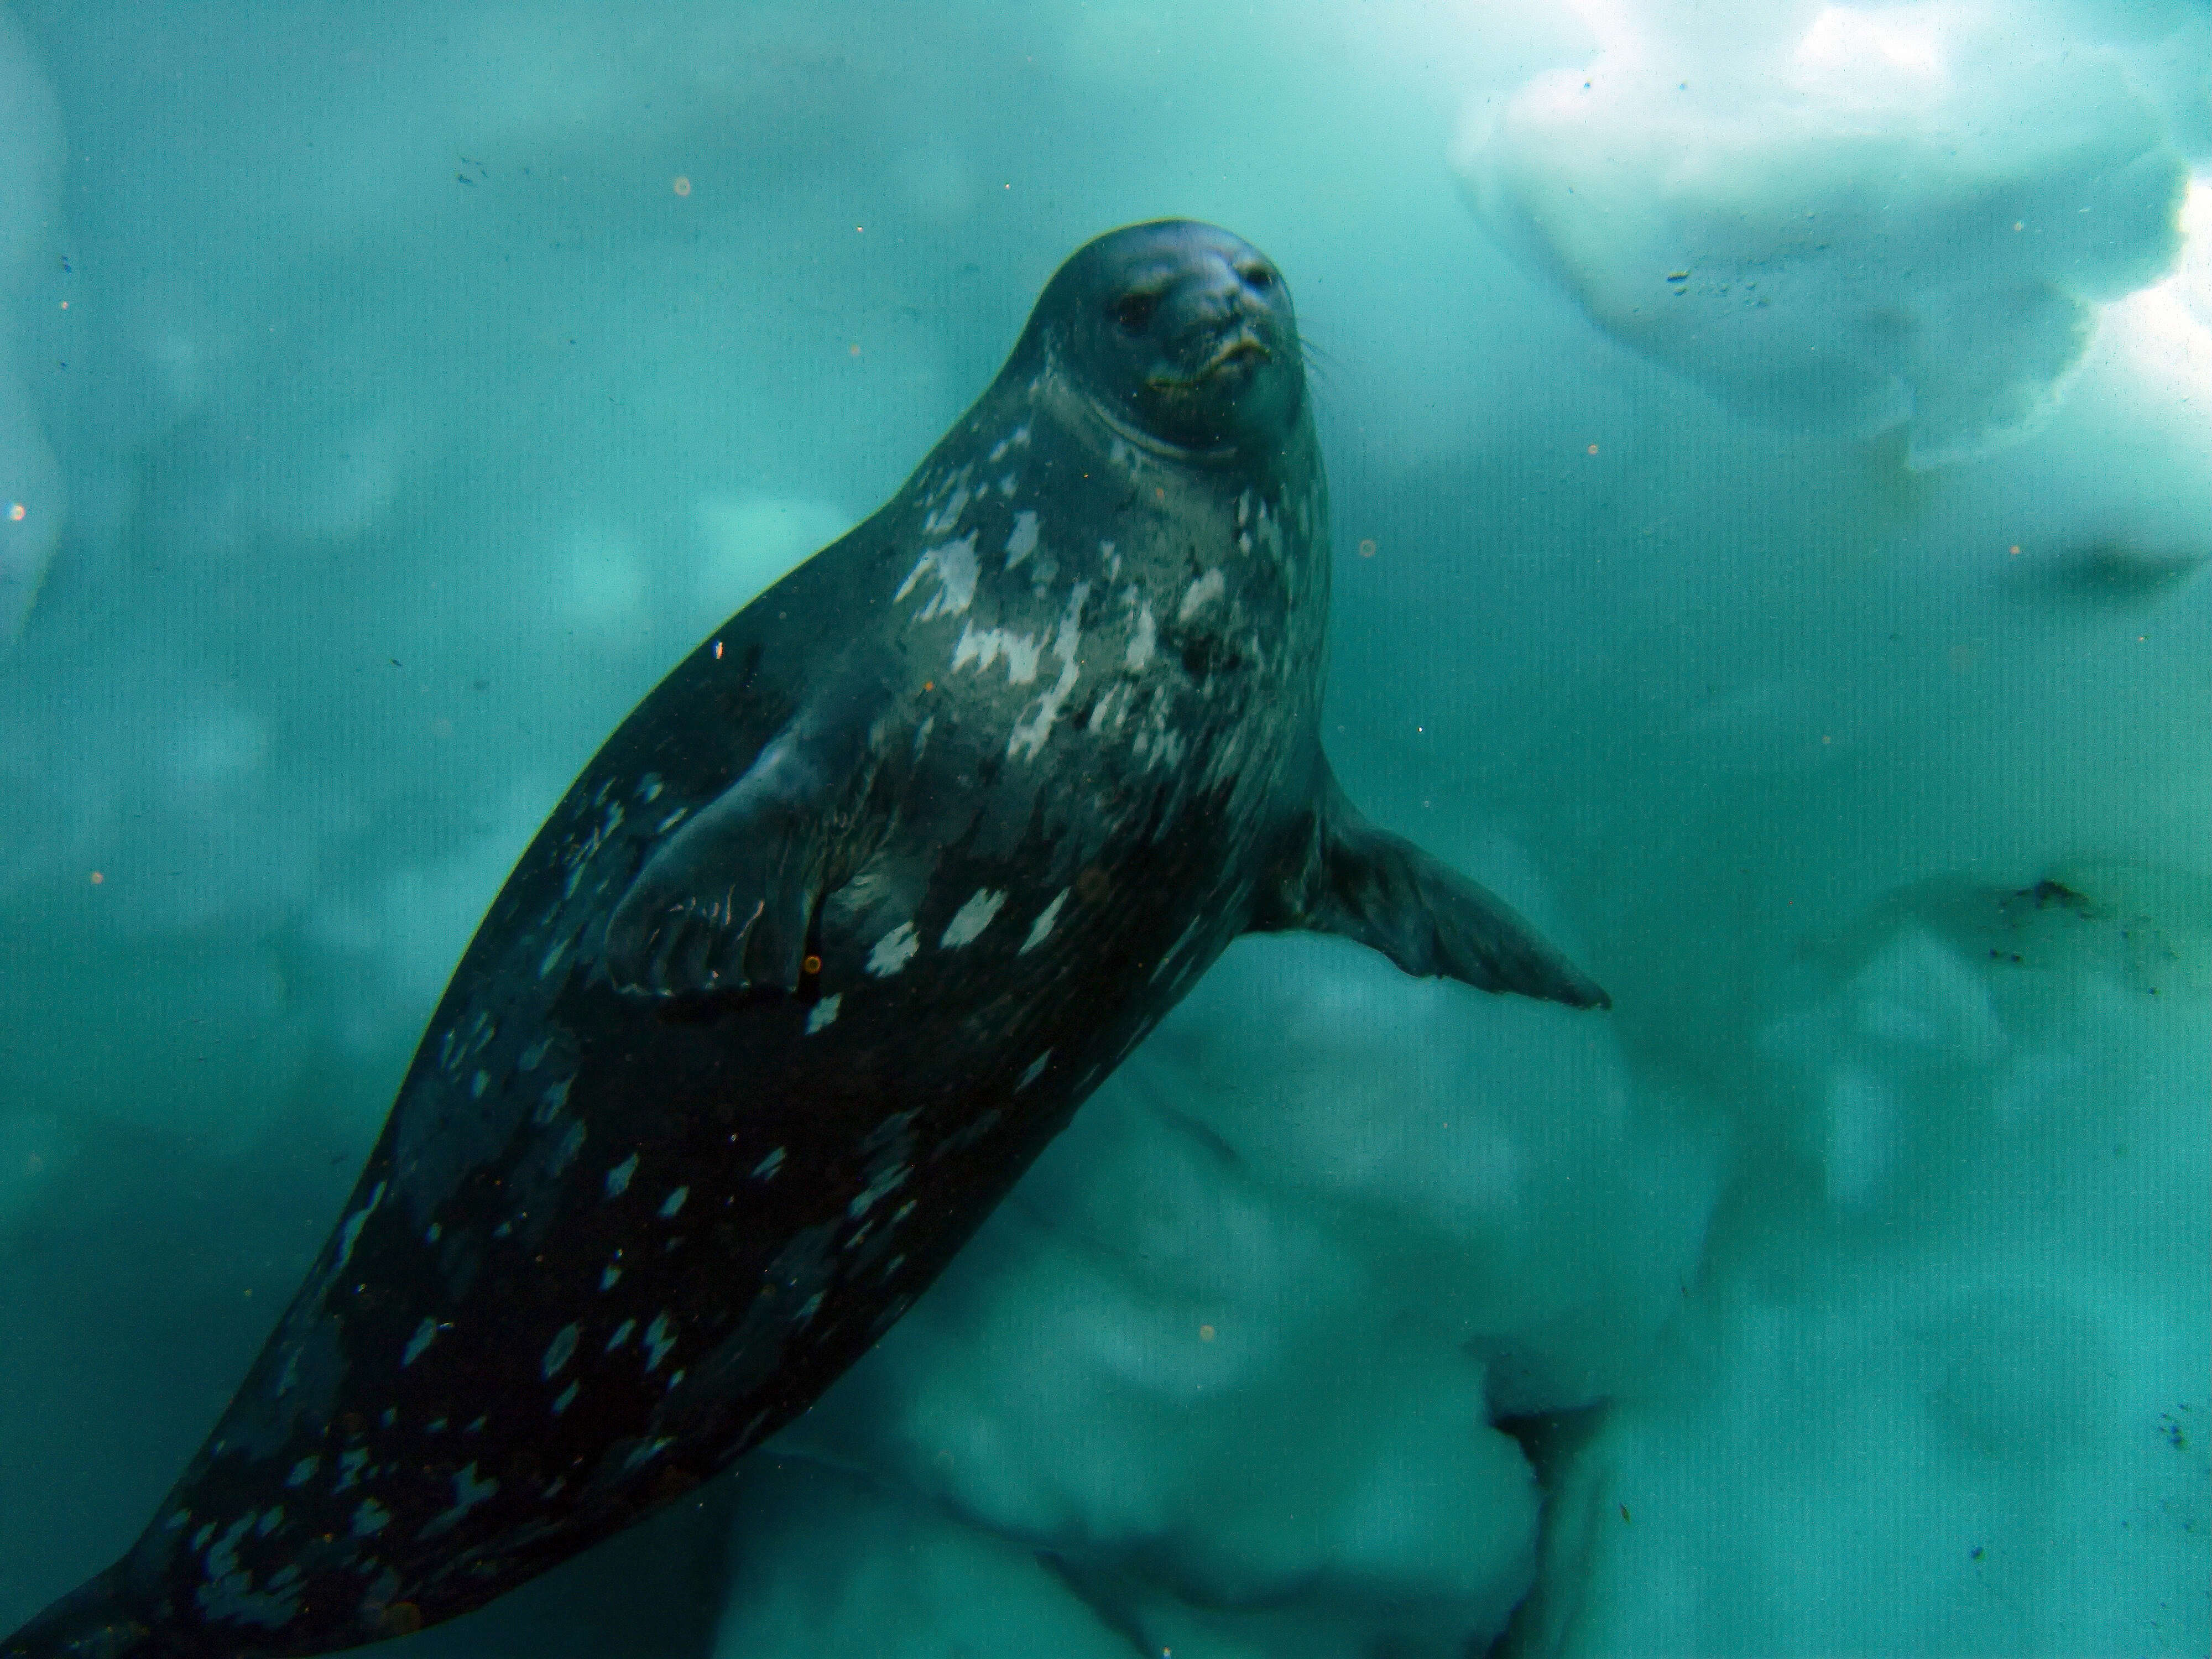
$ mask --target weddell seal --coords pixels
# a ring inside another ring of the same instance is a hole
[[[1309,928],[1348,935],[1419,974],[1593,1007],[1607,998],[1492,894],[1361,817],[1338,788],[1318,741],[1330,568],[1327,493],[1290,296],[1270,260],[1208,225],[1167,221],[1115,231],[1079,251],[1050,281],[1003,371],[886,505],[715,630],[615,731],[528,847],[458,966],[335,1232],[210,1438],[129,1554],[0,1645],[4,1659],[309,1655],[414,1631],[478,1607],[695,1486],[802,1412],[910,1305],[1082,1102],[1241,932]]]

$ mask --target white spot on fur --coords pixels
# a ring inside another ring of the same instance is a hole
[[[1266,503],[1262,501],[1258,514],[1257,534],[1259,541],[1267,547],[1272,555],[1279,560],[1282,557],[1284,544],[1279,521],[1269,513]]]
[[[552,1173],[556,1178],[574,1158],[585,1140],[586,1130],[585,1123],[580,1118],[571,1121],[556,1151]]]
[[[623,1270],[619,1266],[611,1264],[604,1268],[599,1287],[602,1292],[611,1290],[621,1278]]]
[[[772,1179],[785,1159],[787,1149],[779,1146],[765,1156],[751,1172],[752,1178],[759,1179]]]
[[[403,1352],[402,1362],[403,1368],[411,1365],[433,1342],[437,1333],[437,1322],[427,1316],[420,1322],[410,1339]]]
[[[459,1525],[471,1509],[489,1500],[500,1488],[497,1478],[480,1481],[477,1476],[477,1463],[474,1461],[452,1475],[455,1503],[428,1522],[418,1535],[422,1540],[438,1538]],[[574,1392],[573,1385],[556,1405],[556,1411],[563,1408]]]
[[[613,1352],[625,1343],[635,1327],[635,1319],[625,1318],[611,1336],[605,1346],[604,1352]]]
[[[662,1218],[673,1218],[682,1209],[688,1197],[688,1185],[683,1185],[672,1190],[659,1207],[659,1213]]]
[[[356,1246],[360,1234],[367,1221],[379,1206],[386,1189],[386,1182],[380,1181],[372,1191],[368,1204],[347,1218],[341,1231],[341,1246],[336,1267],[342,1270],[346,1266]]]
[[[1148,600],[1142,603],[1135,630],[1127,646],[1125,659],[1127,667],[1133,672],[1141,672],[1147,667],[1154,654],[1157,642],[1157,624]]]
[[[942,534],[957,525],[971,498],[971,492],[963,483],[955,489],[950,500],[939,507],[923,525],[924,534]]]
[[[309,1455],[296,1462],[287,1476],[287,1487],[296,1487],[303,1485],[312,1479],[319,1468],[320,1461],[319,1455]]]
[[[1178,609],[1177,620],[1179,623],[1187,623],[1206,608],[1221,599],[1224,590],[1224,580],[1220,569],[1209,570],[1192,584],[1186,592]]]
[[[1146,763],[1145,769],[1148,771],[1163,765],[1171,769],[1180,764],[1185,748],[1185,741],[1180,732],[1166,727],[1163,707],[1157,702],[1151,714],[1148,729],[1139,731],[1132,745],[1133,757]]]
[[[950,949],[965,946],[983,933],[1006,902],[1006,892],[980,888],[962,907],[948,924],[939,941],[943,947]]]
[[[1015,568],[1035,550],[1038,541],[1038,515],[1035,511],[1025,510],[1017,513],[1014,525],[1006,546],[1006,568]]]
[[[1042,945],[1050,934],[1071,890],[1064,887],[1034,920],[1026,939],[1018,951],[1018,955],[1026,955]]]
[[[1016,1085],[1014,1092],[1018,1093],[1034,1083],[1044,1070],[1054,1051],[1048,1048],[1027,1066],[1021,1074]]]
[[[550,1123],[564,1107],[575,1079],[572,1077],[549,1086],[541,1097],[539,1103],[533,1110],[532,1120],[535,1126],[543,1127]]]
[[[549,1380],[566,1364],[576,1347],[580,1334],[580,1326],[572,1322],[560,1329],[550,1343],[542,1362],[542,1376]]]
[[[607,1171],[605,1179],[605,1196],[610,1200],[618,1197],[625,1191],[639,1165],[639,1155],[634,1152],[629,1157]]]
[[[580,1382],[573,1380],[554,1400],[551,1404],[552,1413],[556,1416],[562,1414],[574,1400],[580,1390]]]
[[[901,972],[920,949],[915,925],[909,921],[902,924],[878,939],[872,950],[866,966],[869,971],[879,977],[888,977]]]
[[[625,1474],[634,1472],[675,1442],[673,1437],[659,1437],[650,1441],[643,1443],[633,1449],[625,1459],[623,1471]]]
[[[1018,721],[1009,738],[1008,753],[1012,758],[1034,758],[1044,744],[1059,713],[1080,675],[1077,659],[1083,608],[1090,590],[1089,582],[1077,582],[1060,622],[1052,651],[1062,666],[1054,684],[1042,695],[1031,719]]]
[[[350,1529],[354,1537],[364,1539],[374,1536],[388,1525],[392,1518],[391,1512],[374,1498],[364,1498],[355,1511]]]
[[[1126,686],[1117,685],[1110,688],[1094,708],[1086,729],[1094,733],[1102,730],[1106,724],[1110,712],[1115,729],[1119,730],[1126,715],[1127,702]]]
[[[913,1172],[910,1165],[900,1165],[894,1169],[878,1174],[866,1188],[848,1204],[848,1218],[857,1220],[879,1200],[904,1183]]]
[[[972,603],[979,573],[975,534],[972,532],[965,538],[926,550],[894,596],[894,603],[904,600],[925,574],[934,572],[940,584],[927,605],[913,620],[926,623],[941,615],[948,617],[963,614]]]
[[[951,659],[951,670],[956,671],[975,660],[980,671],[986,670],[1002,653],[1007,657],[1009,684],[1027,684],[1034,681],[1042,648],[1035,635],[1018,635],[999,628],[976,631],[972,623],[966,623]]]
[[[657,1370],[676,1342],[677,1338],[667,1313],[664,1311],[657,1315],[644,1334],[643,1340],[650,1354],[645,1370],[649,1373]]]
[[[836,994],[823,999],[810,1011],[805,1026],[806,1035],[813,1035],[834,1023],[837,1018],[842,1000],[842,994]]]

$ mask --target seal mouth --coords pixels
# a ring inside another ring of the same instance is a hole
[[[1248,331],[1222,344],[1200,370],[1197,378],[1201,380],[1211,378],[1226,370],[1233,364],[1240,368],[1249,368],[1272,361],[1273,354],[1261,341]]]
[[[1171,395],[1192,393],[1210,381],[1232,374],[1249,376],[1259,365],[1273,361],[1273,352],[1250,329],[1244,329],[1221,343],[1194,373],[1185,377],[1161,372],[1146,376],[1146,385],[1156,392]]]

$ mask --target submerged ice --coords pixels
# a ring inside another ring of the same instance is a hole
[[[328,1231],[424,1018],[487,899],[579,762],[678,653],[895,486],[981,385],[1059,258],[1108,225],[1176,212],[1222,222],[1279,260],[1315,345],[1338,552],[1326,741],[1351,793],[1512,900],[1614,994],[1602,1019],[1414,981],[1340,940],[1248,938],[1102,1091],[940,1285],[828,1399],[727,1487],[427,1643],[455,1651],[1415,1653],[2203,1651],[2208,1635],[2208,951],[2207,554],[2212,554],[2212,121],[2201,6],[2096,3],[1292,9],[1087,7],[560,12],[303,18],[279,6],[176,15],[17,2],[0,25],[0,1623],[9,1627],[124,1548],[210,1420]],[[1089,666],[1037,635],[1033,691]],[[1018,662],[979,630],[966,674]],[[916,588],[957,599],[951,556]],[[886,938],[884,974],[933,942]]]

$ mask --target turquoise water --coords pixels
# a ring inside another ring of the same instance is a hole
[[[2212,1267],[2212,117],[2202,4],[1717,9],[1052,4],[1016,8],[13,6],[0,10],[0,1620],[9,1630],[126,1549],[214,1420],[334,1223],[446,976],[523,844],[605,733],[707,629],[884,498],[992,376],[1060,260],[1112,225],[1180,214],[1229,226],[1279,263],[1310,341],[1337,557],[1325,743],[1354,799],[1511,899],[1613,993],[1602,1018],[1412,979],[1342,939],[1247,938],[1088,1105],[932,1295],[775,1446],[625,1537],[413,1645],[439,1654],[2201,1654],[2208,1643]]]

